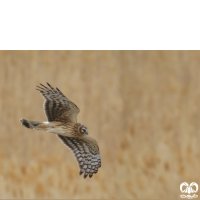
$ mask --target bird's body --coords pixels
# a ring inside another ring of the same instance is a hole
[[[85,171],[84,178],[85,178],[89,175],[90,179],[92,177],[93,173],[97,173],[99,167],[101,167],[101,162],[98,145],[96,141],[92,138],[88,136],[87,127],[77,122],[76,117],[80,110],[75,104],[65,97],[61,91],[58,88],[54,89],[51,85],[47,83],[49,88],[41,84],[37,89],[39,90],[45,99],[44,106],[45,114],[48,120],[47,122],[29,121],[31,120],[20,119],[22,125],[26,127],[31,129],[42,130],[52,133],[57,134],[62,141],[74,154],[81,170],[80,171],[80,175]]]

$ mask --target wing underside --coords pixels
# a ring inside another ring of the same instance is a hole
[[[44,106],[44,111],[48,121],[50,122],[53,121],[61,121],[70,120],[74,122],[76,122],[77,115],[79,112],[80,111],[78,107],[63,94],[58,88],[54,89],[49,83],[46,84],[50,87],[47,87],[41,84],[37,88],[45,99]]]
[[[98,172],[98,168],[102,167],[101,166],[101,160],[97,144],[92,144],[92,145],[82,138],[72,137],[68,137],[60,135],[57,136],[62,140],[62,141],[73,153],[76,159],[80,169],[79,175],[80,174],[84,173],[84,178],[85,178],[89,175],[90,179],[93,175],[93,174]]]

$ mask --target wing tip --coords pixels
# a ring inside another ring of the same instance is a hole
[[[81,176],[82,175],[84,171],[82,170],[80,170],[79,175]]]
[[[89,174],[89,178],[92,178],[93,174]]]
[[[84,179],[86,179],[88,175],[86,172],[84,175]]]

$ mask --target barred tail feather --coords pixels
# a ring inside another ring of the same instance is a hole
[[[21,122],[24,127],[32,129],[37,128],[38,125],[42,123],[41,122],[31,121],[23,119],[20,119]]]

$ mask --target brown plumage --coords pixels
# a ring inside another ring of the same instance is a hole
[[[99,167],[101,167],[101,163],[100,154],[97,142],[92,138],[88,136],[87,127],[77,122],[77,116],[80,111],[78,107],[65,96],[58,88],[54,89],[49,83],[47,83],[48,87],[41,84],[37,88],[45,99],[44,106],[44,111],[47,118],[48,122],[40,122],[32,121],[21,119],[22,125],[28,128],[39,130],[44,130],[48,132],[55,133],[62,141],[73,153],[79,165],[80,169],[80,175],[84,172],[84,179],[89,175],[90,179],[94,173],[97,173]]]

